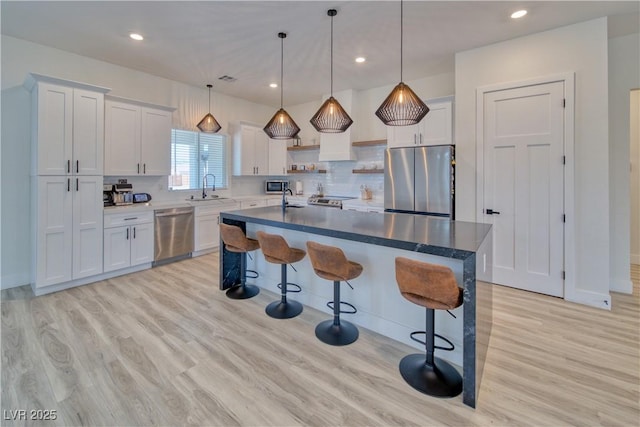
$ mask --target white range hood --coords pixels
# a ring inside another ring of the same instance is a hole
[[[351,161],[356,159],[352,149],[352,143],[354,136],[354,127],[357,126],[354,111],[356,92],[351,89],[332,94],[355,122],[343,133],[320,133],[320,144],[319,161]],[[322,103],[330,96],[329,95],[323,97]]]

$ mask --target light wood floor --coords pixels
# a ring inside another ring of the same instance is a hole
[[[264,292],[252,300],[230,301],[218,289],[217,253],[37,298],[25,287],[2,291],[2,395],[3,425],[98,425],[121,426],[152,425],[275,425],[370,426],[387,425],[515,426],[602,425],[639,426],[639,297],[640,267],[633,266],[634,295],[614,295],[611,313],[553,298],[502,287],[494,288],[494,327],[476,410],[464,406],[460,397],[444,400],[424,396],[407,386],[398,373],[398,360],[415,350],[363,329],[357,342],[347,347],[330,347],[315,339],[314,326],[331,315],[307,308],[296,319],[276,320],[265,316],[264,307],[275,295]],[[6,420],[9,410],[49,409],[57,411],[57,420],[50,422]]]

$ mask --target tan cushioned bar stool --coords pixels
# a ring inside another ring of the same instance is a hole
[[[259,294],[259,288],[254,285],[246,284],[246,261],[247,253],[258,249],[260,246],[258,241],[253,239],[247,238],[242,229],[238,226],[221,223],[220,228],[221,237],[225,246],[228,251],[233,252],[240,253],[241,264],[240,269],[240,284],[228,289],[226,293],[227,297],[234,299],[247,299]],[[257,277],[257,272],[250,271],[256,274],[253,278]]]
[[[340,300],[340,282],[355,279],[362,273],[363,269],[362,265],[348,260],[340,248],[309,241],[306,244],[310,259],[315,272],[320,277],[334,282],[334,301],[327,303],[328,308],[333,308],[334,314],[333,320],[324,321],[318,324],[315,330],[317,338],[327,344],[338,346],[349,344],[357,340],[359,333],[357,327],[349,322],[340,320],[340,313],[347,313],[352,314],[357,311],[354,306]],[[341,304],[345,304],[351,307],[353,311],[340,311]]]
[[[456,369],[447,362],[434,356],[434,349],[453,350],[453,344],[448,340],[434,333],[434,309],[449,310],[459,307],[462,303],[463,291],[458,287],[453,271],[449,267],[397,257],[395,261],[396,277],[400,292],[407,300],[426,308],[426,342],[419,341],[412,336],[418,332],[411,333],[412,339],[425,344],[427,354],[414,354],[406,356],[402,359],[399,366],[400,372],[407,383],[417,390],[429,395],[439,397],[454,397],[462,392],[462,378]],[[447,342],[450,347],[437,347],[434,342],[436,336]]]
[[[256,234],[266,261],[272,263],[281,265],[281,281],[280,285],[281,293],[281,300],[270,303],[265,310],[267,314],[271,317],[279,319],[286,319],[294,317],[300,314],[303,310],[303,306],[299,302],[291,300],[287,300],[287,265],[302,260],[307,253],[303,250],[289,247],[286,241],[281,235],[271,234],[259,230]]]

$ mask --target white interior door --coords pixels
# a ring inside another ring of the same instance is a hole
[[[563,297],[564,243],[563,210],[564,189],[563,166],[564,144],[564,82],[556,82],[484,93],[484,199],[483,220],[494,225],[493,279],[495,283],[555,296]]]

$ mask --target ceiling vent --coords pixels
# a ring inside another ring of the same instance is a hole
[[[224,75],[218,78],[218,79],[225,82],[231,83],[237,81],[237,79],[231,76],[227,75]]]

